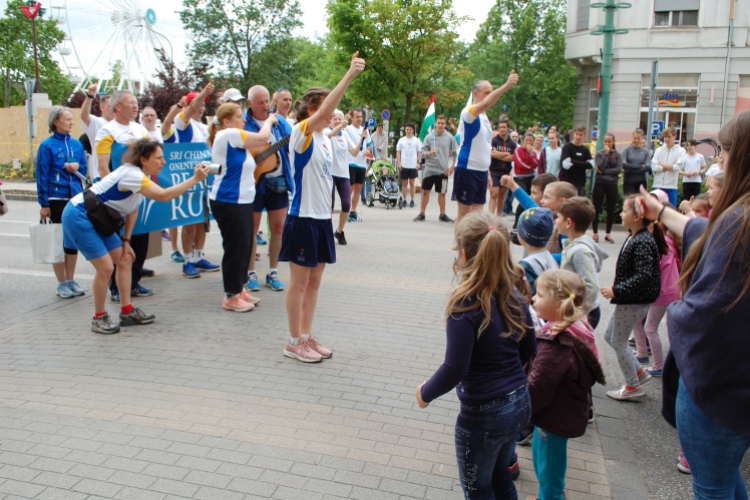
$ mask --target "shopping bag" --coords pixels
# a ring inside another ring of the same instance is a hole
[[[33,224],[29,226],[30,233],[33,252],[33,259],[35,263],[46,264],[54,264],[64,262],[63,238],[63,229],[62,224],[53,224],[48,220],[42,221],[38,224]]]
[[[0,216],[7,214],[8,210],[7,200],[5,195],[2,190],[1,188],[0,190]]]

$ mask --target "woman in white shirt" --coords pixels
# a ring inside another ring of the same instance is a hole
[[[276,115],[271,113],[258,134],[244,130],[245,120],[240,105],[233,103],[225,103],[220,106],[209,131],[208,143],[212,148],[212,162],[223,166],[221,176],[216,174],[209,197],[212,212],[221,232],[224,252],[221,268],[225,295],[222,305],[223,310],[238,312],[246,312],[253,309],[261,300],[251,296],[245,286],[248,281],[247,271],[252,251],[255,190],[255,174],[256,164],[249,150],[253,148],[260,148],[266,145],[271,135],[271,127],[277,123]]]
[[[355,52],[348,72],[333,91],[317,87],[309,89],[295,105],[297,123],[293,129],[290,141],[291,163],[296,186],[289,214],[284,225],[279,260],[290,262],[291,279],[286,298],[290,337],[285,346],[284,355],[307,363],[318,362],[331,356],[332,352],[317,342],[312,333],[313,319],[323,272],[327,264],[335,262],[336,256],[331,217],[333,198],[333,181],[331,173],[333,162],[330,138],[324,132],[329,125],[333,114],[348,87],[355,77],[364,70],[365,62]]]
[[[143,325],[153,322],[155,316],[146,314],[140,308],[134,308],[131,302],[131,267],[135,257],[130,242],[142,196],[157,201],[169,201],[179,196],[206,179],[209,170],[201,164],[196,167],[193,177],[164,190],[151,180],[150,176],[158,174],[166,163],[161,143],[148,139],[140,139],[128,150],[125,163],[87,190],[71,199],[62,215],[64,247],[79,250],[94,267],[96,271],[93,284],[95,315],[92,321],[92,331],[103,334],[113,334],[119,332],[121,326]],[[103,205],[102,209],[114,209],[124,220],[124,234],[122,238],[114,230],[115,224],[111,224],[111,232],[99,225],[95,228],[86,205],[86,197],[94,203]],[[119,289],[121,310],[119,325],[114,323],[106,312],[105,303],[109,281],[116,265],[115,280]]]

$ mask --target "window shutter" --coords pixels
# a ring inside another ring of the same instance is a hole
[[[695,11],[699,10],[700,0],[655,0],[655,12],[680,11]]]
[[[578,0],[577,23],[577,30],[585,30],[589,29],[590,4],[590,0]]]

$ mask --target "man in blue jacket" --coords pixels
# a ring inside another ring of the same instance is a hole
[[[53,135],[40,144],[37,154],[37,181],[38,201],[41,207],[40,216],[42,220],[49,219],[52,223],[60,224],[63,210],[70,199],[83,191],[82,183],[76,172],[85,178],[87,170],[86,155],[82,143],[70,135],[74,122],[71,110],[62,106],[53,106],[50,110],[48,121],[49,130]],[[58,282],[56,294],[64,299],[85,294],[85,290],[77,284],[74,278],[78,250],[74,249],[64,249],[65,259],[62,263],[52,264]]]
[[[267,173],[257,184],[254,205],[254,235],[259,232],[263,210],[267,212],[270,228],[269,255],[270,268],[265,280],[266,285],[275,291],[284,291],[284,286],[277,276],[278,256],[281,246],[281,237],[289,203],[289,193],[295,191],[290,162],[288,142],[292,127],[283,116],[277,114],[278,122],[272,129],[273,137],[268,147],[285,140],[286,144],[278,151],[281,165],[275,170]],[[247,99],[248,109],[246,116],[245,130],[255,133],[259,132],[271,112],[271,100],[269,91],[260,84],[249,88]],[[251,291],[260,291],[260,285],[255,268],[255,258],[257,242],[254,238],[248,274],[247,288]]]

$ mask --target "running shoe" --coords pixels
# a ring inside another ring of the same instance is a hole
[[[594,422],[595,420],[595,414],[593,405],[591,405],[589,411],[588,422],[589,424]]]
[[[307,342],[308,346],[314,351],[318,353],[322,358],[326,359],[330,358],[333,354],[331,350],[323,346],[322,346],[311,334]]]
[[[421,221],[425,221],[426,219],[425,214],[422,212],[421,212],[412,220],[416,222]]]
[[[86,291],[86,290],[81,287],[75,280],[68,280],[67,282],[68,286],[73,293],[77,296],[85,295]]]
[[[248,291],[255,292],[260,291],[261,287],[259,283],[258,276],[255,272],[248,274],[248,281],[245,285]]]
[[[189,279],[200,278],[200,272],[196,268],[195,264],[191,263],[192,262],[188,262],[183,265],[183,275]]]
[[[152,296],[153,294],[153,290],[145,288],[139,284],[132,288],[131,292],[131,296],[137,297],[141,297]]]
[[[141,277],[145,278],[149,278],[154,277],[156,273],[152,270],[150,269],[142,268],[141,273]]]
[[[283,283],[279,280],[276,272],[274,272],[266,275],[266,285],[274,291],[283,291],[284,287]]]
[[[220,266],[209,262],[206,258],[201,258],[196,264],[195,262],[195,267],[198,271],[203,272],[216,272],[220,270]]]
[[[339,232],[340,231],[334,231],[334,236],[340,245],[347,245],[347,241],[346,239],[343,231]]]
[[[407,207],[408,204],[406,200],[404,199],[402,203],[402,207]]]
[[[169,232],[166,230],[162,230],[161,235],[163,241],[171,241],[171,238]]]
[[[520,466],[518,462],[518,454],[514,452],[514,454],[511,458],[509,465],[509,471],[513,480],[516,480],[520,475]]]
[[[439,220],[443,222],[449,223],[453,223],[454,221],[455,220],[451,218],[445,214],[441,214],[439,217]]]
[[[120,332],[120,326],[113,322],[108,314],[106,314],[96,319],[92,319],[92,325],[91,330],[96,333],[105,334],[114,334]]]
[[[259,234],[261,233],[257,233],[256,236],[256,244],[259,245],[266,245],[267,243],[267,241]]]
[[[69,286],[67,281],[58,283],[56,290],[56,295],[64,299],[72,298],[76,295]]]
[[[607,396],[613,399],[621,401],[640,398],[647,395],[641,386],[634,388],[629,388],[628,386],[624,386],[619,389],[607,392]]]
[[[637,372],[640,384],[642,385],[647,382],[651,380],[652,376],[646,369],[642,369]]]
[[[242,299],[240,295],[235,295],[230,299],[225,296],[223,300],[222,309],[228,311],[241,312],[245,312],[252,311],[255,307],[254,305]]]
[[[653,366],[651,367],[646,368],[646,371],[653,377],[661,377],[662,375],[662,369],[660,368],[654,368]]]
[[[247,302],[255,306],[257,306],[261,301],[261,299],[253,296],[244,287],[240,294],[240,298],[246,302]]]
[[[119,291],[117,290],[110,290],[110,300],[113,302],[119,303],[120,302],[120,298]]]
[[[606,234],[604,239],[605,241],[613,244],[615,243],[612,237],[608,234]]]
[[[524,429],[520,432],[516,438],[516,444],[520,446],[526,446],[532,441],[534,432],[534,425],[529,425]]]
[[[414,200],[411,200],[409,206],[410,208],[414,208],[415,206]]]
[[[687,474],[692,474],[691,470],[682,450],[681,449],[678,459],[677,465],[677,469],[681,472]]]
[[[648,356],[641,358],[642,357],[637,357],[638,362],[642,365],[646,365],[648,364],[650,360],[649,356]]]
[[[630,347],[634,347],[638,346],[636,344],[635,337],[633,336],[631,336],[628,341],[628,343]]]
[[[599,235],[596,233],[595,232],[592,236],[593,241],[596,243],[600,242],[599,241]]]
[[[184,263],[185,261],[184,256],[178,251],[174,251],[170,256],[170,258],[173,262],[178,263]]]
[[[350,211],[348,218],[347,217],[347,222],[357,222],[358,218],[357,213],[356,211]]]
[[[322,361],[322,356],[317,352],[313,350],[303,338],[300,338],[296,346],[291,344],[291,340],[287,340],[287,342],[283,352],[284,356],[296,359],[306,363],[314,363]]]
[[[151,315],[144,313],[140,308],[134,307],[130,313],[126,314],[121,313],[119,314],[120,320],[120,326],[132,326],[149,324],[153,322],[156,316],[152,314]]]

